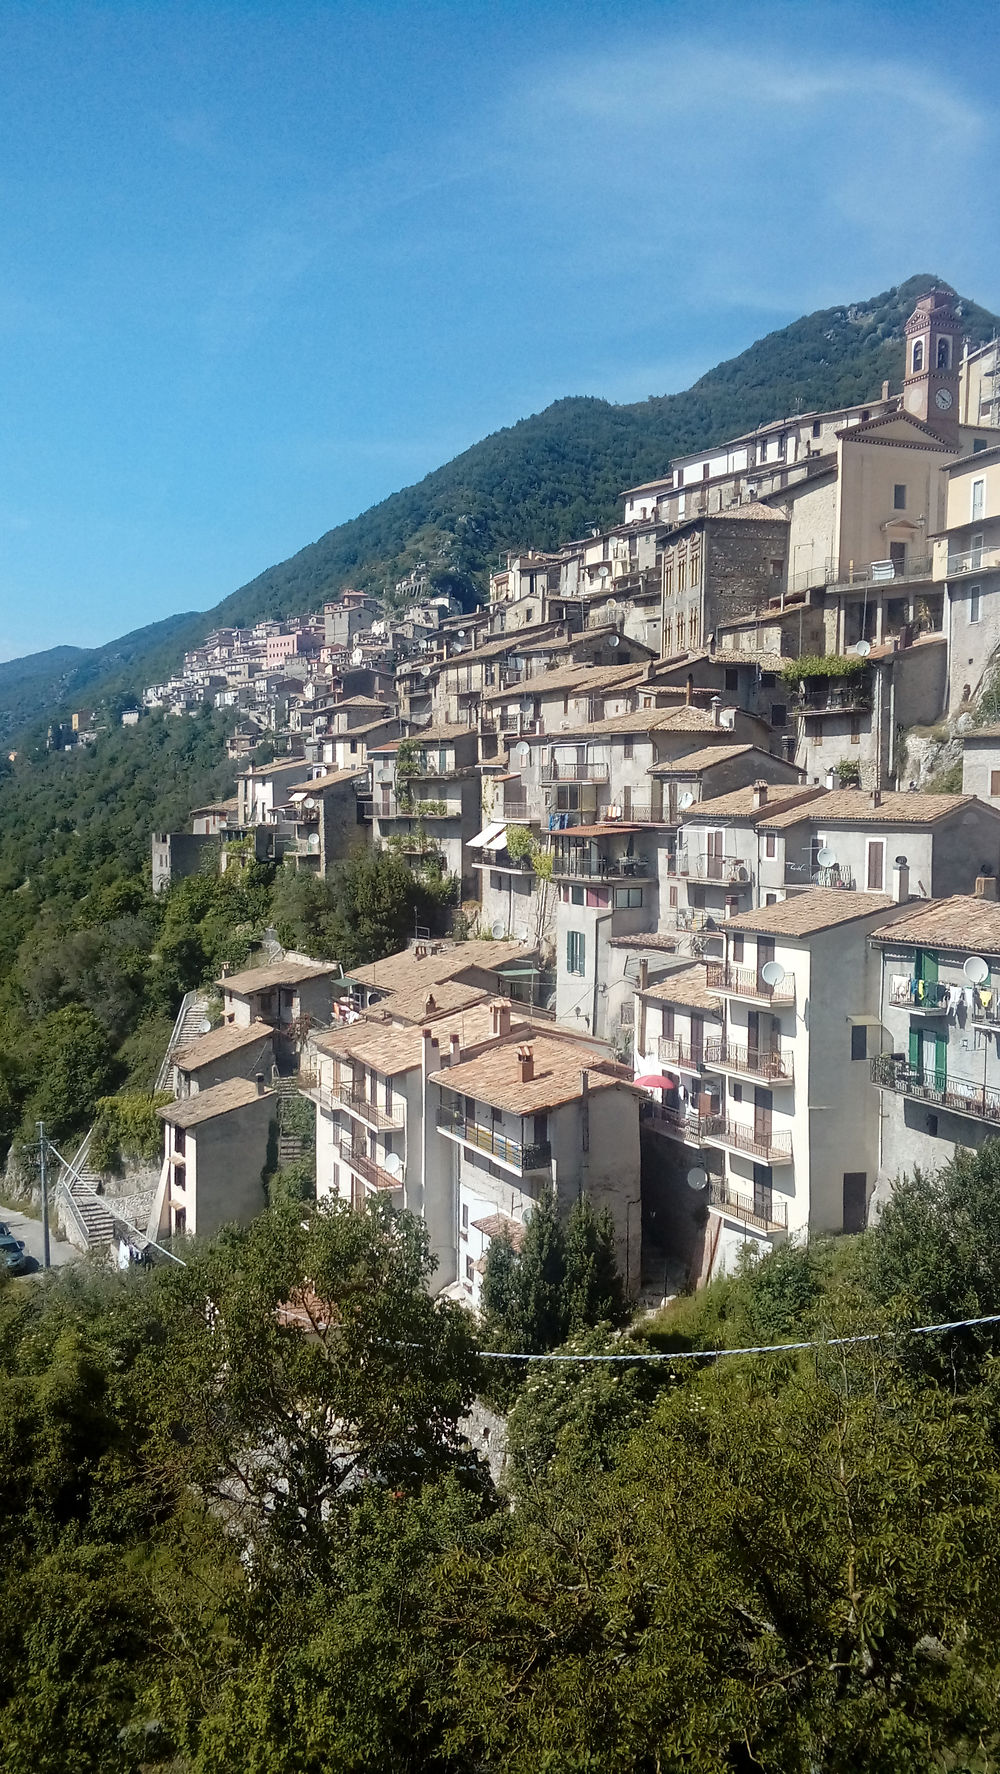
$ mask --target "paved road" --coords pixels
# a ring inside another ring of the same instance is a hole
[[[26,1250],[35,1261],[32,1272],[41,1273],[43,1250],[43,1230],[41,1221],[0,1204],[0,1221],[8,1225],[13,1236],[24,1242]],[[60,1241],[53,1232],[50,1236],[50,1254],[51,1266],[55,1268],[80,1259],[81,1254],[73,1245]]]

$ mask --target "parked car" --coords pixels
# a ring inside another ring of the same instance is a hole
[[[0,1259],[9,1275],[25,1274],[29,1264],[24,1242],[8,1234],[0,1234]]]
[[[8,1224],[0,1220],[0,1237],[11,1237],[11,1230]]]

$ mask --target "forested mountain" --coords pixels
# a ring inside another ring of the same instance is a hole
[[[621,489],[663,473],[670,458],[787,413],[832,407],[876,396],[885,378],[898,387],[903,372],[902,327],[917,298],[938,280],[924,273],[861,303],[821,310],[769,335],[699,379],[685,392],[620,406],[597,398],[567,398],[484,439],[413,486],[400,491],[259,575],[204,614],[174,618],[90,653],[68,671],[63,664],[47,679],[40,655],[0,668],[0,736],[46,713],[64,699],[128,689],[170,672],[185,646],[194,645],[210,627],[302,612],[350,584],[381,594],[419,561],[426,561],[437,581],[472,602],[484,592],[488,568],[500,550],[525,546],[553,547],[619,515]],[[965,332],[979,344],[1000,327],[999,318],[962,297]]]

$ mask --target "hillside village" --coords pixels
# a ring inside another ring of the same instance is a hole
[[[164,1153],[156,1178],[115,1210],[88,1166],[86,1141],[59,1180],[62,1219],[78,1242],[154,1247],[254,1216],[273,1133],[291,1155],[302,1148],[293,1102],[311,1104],[318,1199],[384,1197],[423,1216],[437,1263],[434,1288],[475,1308],[492,1239],[518,1240],[543,1194],[563,1213],[583,1194],[610,1211],[628,1295],[651,1302],[732,1269],[742,1249],[863,1227],[901,1172],[980,1144],[1000,1125],[1000,727],[977,721],[1000,643],[1000,342],[969,349],[951,291],[939,288],[919,300],[907,324],[903,389],[882,385],[865,405],[785,417],[664,466],[663,478],[624,491],[621,522],[548,554],[525,545],[496,566],[484,607],[463,611],[419,569],[396,587],[399,617],[353,590],[296,619],[215,631],[121,720],[214,707],[231,713],[236,797],[192,810],[188,830],[152,834],[153,889],[248,854],[322,876],[362,843],[392,849],[415,873],[451,883],[452,913],[396,955],[355,970],[272,946],[259,966],[217,981],[220,1009],[189,993],[162,1064]],[[961,780],[926,785],[916,737],[945,723],[962,737]],[[54,750],[84,743],[101,717],[84,708],[49,734]]]

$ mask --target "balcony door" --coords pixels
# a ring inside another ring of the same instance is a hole
[[[772,1172],[770,1167],[755,1163],[753,1167],[753,1212],[756,1217],[767,1222],[771,1220],[773,1211]]]
[[[704,1018],[699,1014],[692,1014],[690,1020],[690,1033],[691,1061],[694,1066],[700,1067],[703,1063],[704,1051]]]
[[[707,832],[706,867],[707,877],[712,880],[721,880],[723,873],[723,832],[721,829]]]
[[[762,978],[762,971],[765,965],[775,960],[775,943],[773,938],[759,936],[757,942],[757,968],[756,972],[758,988],[766,993],[770,989]]]
[[[758,1086],[754,1093],[754,1143],[767,1147],[771,1145],[773,1106],[772,1090]]]

